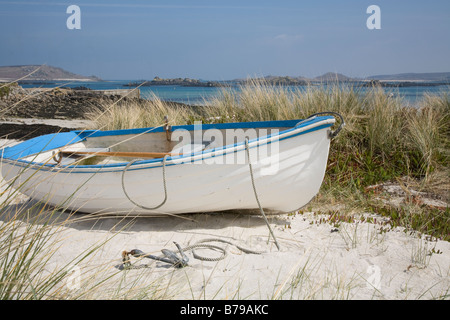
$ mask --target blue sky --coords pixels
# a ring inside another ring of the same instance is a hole
[[[96,75],[104,79],[151,79],[155,76],[164,77],[185,77],[215,80],[226,80],[250,76],[281,75],[314,77],[327,72],[336,72],[355,77],[364,77],[369,75],[414,72],[450,72],[450,1],[442,0],[416,1],[397,0],[307,1],[244,1],[195,1],[99,1],[64,0],[50,1],[0,1],[0,28],[2,35],[0,42],[0,65],[45,64],[64,68],[69,71],[85,75]],[[65,12],[69,5],[79,5],[81,12],[81,30],[69,30],[65,24],[70,15]],[[366,22],[370,15],[366,13],[367,7],[374,4],[381,8],[381,30],[368,30]]]

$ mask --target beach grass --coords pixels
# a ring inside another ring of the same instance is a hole
[[[172,124],[181,124],[190,123],[197,119],[195,111],[187,107],[173,103],[163,101],[154,94],[150,94],[149,100],[144,100],[110,104],[106,103],[98,107],[93,108],[91,113],[87,114],[88,119],[94,124],[87,129],[116,130],[120,129],[141,128],[160,126],[164,124],[164,118],[166,117],[170,120]]]

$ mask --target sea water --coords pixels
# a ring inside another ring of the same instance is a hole
[[[184,103],[190,105],[202,105],[206,104],[208,100],[220,94],[224,88],[218,87],[191,87],[167,85],[159,86],[143,86],[139,87],[141,98],[148,99],[154,95],[163,100]],[[24,88],[41,87],[45,88],[64,87],[85,87],[94,90],[134,89],[134,86],[126,86],[130,83],[139,83],[139,81],[121,80],[111,80],[107,81],[93,81],[85,82],[77,81],[73,82],[51,81],[44,81],[25,83],[20,84]],[[426,86],[422,86],[420,85],[407,87],[387,87],[383,88],[389,96],[402,98],[405,103],[412,106],[416,106],[424,96],[426,94],[450,93],[450,85]],[[238,85],[231,83],[229,89],[234,90],[240,90]],[[294,90],[298,89],[302,90],[307,88],[304,86],[291,86],[290,89]],[[363,87],[355,87],[358,92],[364,93],[367,89]],[[350,85],[347,83],[342,85]]]

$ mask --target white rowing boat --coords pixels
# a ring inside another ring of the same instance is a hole
[[[79,212],[142,215],[156,215],[235,210],[255,210],[259,207],[270,213],[289,212],[301,208],[317,194],[324,178],[331,138],[340,130],[342,125],[335,131],[330,131],[336,118],[319,114],[304,120],[296,120],[173,126],[107,131],[91,130],[50,134],[34,138],[1,150],[1,170],[4,181],[22,193],[45,203]]]

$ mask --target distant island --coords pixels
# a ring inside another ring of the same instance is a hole
[[[145,86],[143,87],[154,86],[170,85],[174,86],[195,87],[225,87],[230,85],[226,82],[210,81],[202,81],[197,79],[183,78],[177,78],[167,79],[156,77],[154,79],[150,81],[143,80],[139,81],[136,81],[123,85],[129,87]]]
[[[309,79],[302,77],[280,76],[274,76],[271,75],[263,77],[256,78],[240,79],[236,79],[231,82],[238,84],[264,83],[272,85],[289,86],[301,86],[306,85],[311,82]]]
[[[409,73],[393,75],[384,75],[372,76],[364,78],[352,78],[339,73],[329,72],[313,78],[284,76],[275,76],[271,75],[258,78],[240,79],[236,79],[231,82],[239,84],[254,83],[264,83],[272,85],[297,86],[303,86],[301,85],[341,82],[345,82],[364,87],[378,85],[376,86],[389,87],[400,87],[423,86],[433,86],[450,85],[450,72],[442,73]]]
[[[408,81],[398,80],[367,80],[369,81],[360,82],[358,86],[365,87],[370,87],[377,86],[390,88],[409,87],[427,87],[446,86],[450,85],[450,81],[437,81],[439,82],[432,81],[412,80]]]
[[[377,75],[366,77],[370,80],[391,81],[435,81],[450,82],[450,72],[440,72],[438,73],[407,73],[388,75]]]
[[[18,65],[16,66],[0,66],[0,81],[7,82],[17,81],[20,83],[27,83],[34,82],[39,83],[39,81],[101,81],[101,79],[95,76],[83,76],[65,70],[61,68],[45,65]]]

